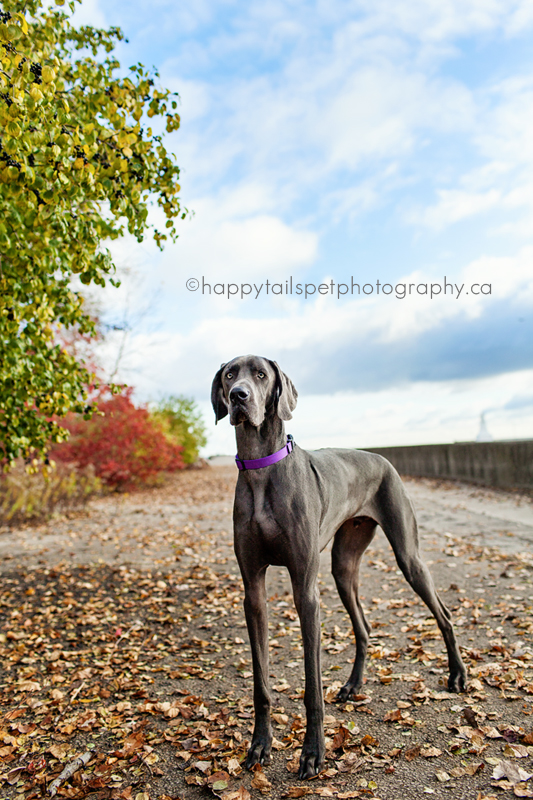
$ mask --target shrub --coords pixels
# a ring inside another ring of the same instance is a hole
[[[82,468],[92,464],[96,474],[106,485],[116,489],[124,489],[151,482],[162,472],[183,468],[182,447],[168,439],[159,424],[150,415],[146,408],[135,406],[131,399],[132,388],[120,395],[98,401],[98,415],[87,421],[80,415],[69,415],[62,423],[70,432],[70,440],[57,446],[51,453],[52,458],[59,461],[73,463]]]
[[[199,451],[207,442],[206,429],[201,412],[196,406],[194,399],[183,396],[171,396],[163,399],[152,412],[152,416],[161,426],[168,440],[183,447],[183,459],[186,464],[194,463],[198,459]]]
[[[101,490],[101,482],[95,475],[94,467],[88,466],[82,470],[71,464],[60,464],[30,472],[22,459],[17,459],[9,470],[0,476],[0,521],[10,523],[40,519],[52,516],[53,512],[63,512],[84,506],[88,499]]]

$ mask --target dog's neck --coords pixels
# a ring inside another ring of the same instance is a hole
[[[244,460],[262,458],[277,452],[285,445],[287,440],[284,423],[276,414],[271,414],[265,418],[260,427],[254,427],[247,421],[236,426],[236,432],[237,452],[240,458]]]

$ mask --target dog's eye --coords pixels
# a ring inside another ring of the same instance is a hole
[[[225,374],[227,379],[231,379],[233,377],[233,373],[229,372]]]
[[[265,377],[265,373],[261,371],[258,372],[258,376],[261,380],[262,379]]]

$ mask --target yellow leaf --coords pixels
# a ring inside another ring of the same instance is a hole
[[[21,131],[19,126],[16,121],[12,120],[6,124],[6,130],[8,134],[14,137],[18,137]]]
[[[35,102],[38,102],[43,99],[43,95],[37,85],[33,85],[31,89],[30,90],[30,95]]]
[[[128,158],[131,158],[133,154],[131,149],[129,148],[131,147],[124,147],[122,151],[124,155]]]
[[[42,67],[42,80],[46,83],[51,83],[55,79],[56,75],[55,71],[49,66]]]
[[[83,169],[84,163],[83,159],[79,157],[75,159],[74,164],[74,168],[77,169]]]
[[[25,17],[20,13],[15,13],[14,16],[18,19],[20,20],[22,30],[24,34],[28,34],[28,26]]]

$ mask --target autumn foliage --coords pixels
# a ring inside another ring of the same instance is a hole
[[[104,483],[113,488],[128,488],[152,481],[158,474],[183,468],[182,447],[168,440],[161,427],[150,415],[146,408],[135,406],[131,398],[132,389],[128,389],[122,395],[100,400],[98,406],[99,414],[86,421],[81,415],[70,414],[62,423],[70,432],[69,440],[59,445],[52,451],[51,456],[55,461],[75,463],[80,469],[92,464],[96,474]]]

